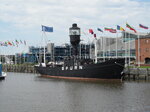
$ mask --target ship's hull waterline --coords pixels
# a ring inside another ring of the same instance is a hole
[[[111,59],[113,60],[108,60],[105,62],[94,64],[84,65],[82,69],[66,70],[62,70],[62,67],[49,67],[35,66],[35,68],[41,75],[42,76],[56,78],[73,79],[86,79],[84,80],[91,79],[121,79],[123,75],[122,72],[124,68],[124,59]]]

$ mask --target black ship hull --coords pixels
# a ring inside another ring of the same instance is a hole
[[[124,59],[111,59],[113,60],[109,60],[105,62],[95,64],[91,64],[85,65],[81,68],[79,69],[69,70],[71,69],[67,70],[69,69],[65,70],[63,70],[62,67],[49,67],[35,66],[35,68],[41,75],[42,76],[57,78],[61,78],[76,79],[90,79],[88,78],[93,79],[121,79],[123,75],[122,72],[123,71],[125,62]]]

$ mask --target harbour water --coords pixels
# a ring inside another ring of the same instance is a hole
[[[20,73],[9,73],[5,80],[0,80],[0,112],[150,112],[150,81],[128,81],[120,82],[116,81],[112,82],[104,81],[95,82],[85,81],[79,81],[67,80],[57,79],[43,78],[38,76],[34,74]]]

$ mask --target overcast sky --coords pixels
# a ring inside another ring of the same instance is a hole
[[[150,31],[150,30],[140,30],[138,26],[140,23],[150,27],[150,0],[0,0],[0,41],[8,41],[6,40],[14,41],[15,39],[22,40],[27,40],[27,46],[21,45],[18,47],[0,47],[0,53],[6,53],[4,54],[19,52],[27,52],[27,48],[32,45],[37,47],[41,42],[42,34],[41,29],[41,25],[51,26],[55,29],[53,33],[46,33],[47,38],[49,40],[57,45],[59,45],[69,41],[69,27],[71,27],[73,23],[77,23],[80,28],[82,32],[88,32],[88,28],[92,28],[98,36],[104,35],[106,36],[110,35],[114,36],[114,34],[107,34],[109,33],[102,34],[96,30],[98,27],[102,29],[105,27],[109,27],[116,28],[116,25],[119,25],[125,28],[126,21],[132,26],[138,30],[136,31],[146,32]],[[84,41],[88,40],[86,36],[82,35],[81,37]]]

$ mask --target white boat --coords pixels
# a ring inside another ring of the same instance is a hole
[[[0,79],[5,79],[6,75],[7,76],[6,72],[2,72],[2,64],[0,62]]]
[[[1,76],[0,74],[0,79],[5,79],[6,75],[7,76],[6,72],[2,72]]]

